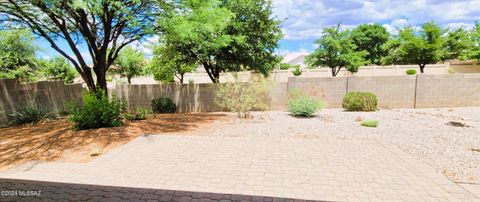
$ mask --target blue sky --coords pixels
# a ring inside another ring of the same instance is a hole
[[[468,28],[472,27],[475,20],[480,21],[480,0],[273,0],[274,9],[274,13],[277,18],[283,20],[282,29],[285,36],[280,42],[280,47],[277,54],[283,55],[295,52],[311,52],[314,48],[314,40],[320,36],[324,27],[333,26],[342,21],[344,28],[352,28],[359,24],[368,23],[378,23],[382,25],[390,32],[395,34],[399,28],[411,25],[416,26],[432,20],[445,27],[455,27],[464,26]],[[42,57],[48,58],[58,54],[45,43],[46,42],[39,40],[40,45],[44,51],[38,54]],[[155,39],[151,38],[135,44],[148,53],[150,49],[146,48]],[[82,54],[88,55],[86,48],[81,48]],[[65,43],[60,47],[67,47]]]

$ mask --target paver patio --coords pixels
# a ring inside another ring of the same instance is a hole
[[[382,200],[423,201],[479,201],[480,199],[461,187],[450,181],[419,160],[414,158],[392,145],[387,145],[370,140],[347,140],[322,138],[316,139],[222,137],[174,136],[160,136],[150,135],[140,137],[129,143],[86,164],[76,163],[50,163],[28,164],[9,171],[0,172],[0,178],[8,178],[97,185],[184,191],[300,199],[337,201]]]

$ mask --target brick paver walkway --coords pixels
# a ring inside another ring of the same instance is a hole
[[[0,190],[4,190],[0,201],[31,201],[34,199],[44,201],[134,201],[200,201],[204,202],[213,201],[242,201],[275,202],[300,202],[306,200],[296,199],[290,199],[274,197],[254,196],[234,194],[224,194],[201,192],[193,192],[173,190],[150,189],[106,186],[91,185],[64,183],[59,183],[36,181],[5,179],[0,179]]]
[[[384,145],[373,141],[326,139],[296,139],[284,138],[272,139],[233,137],[156,136],[146,136],[139,138],[116,150],[106,154],[87,164],[71,163],[44,163],[7,172],[0,172],[0,178],[10,178],[112,186],[119,186],[132,188],[145,188],[210,193],[317,200],[340,201],[375,200],[430,201],[480,201],[476,197],[466,190],[448,180],[420,161],[391,145]]]

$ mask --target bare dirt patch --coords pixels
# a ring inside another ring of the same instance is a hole
[[[169,135],[170,133],[181,132],[186,135],[193,134],[188,132],[201,129],[208,126],[216,121],[224,120],[228,118],[225,114],[213,113],[197,113],[193,114],[166,114],[156,115],[150,119],[141,121],[126,121],[124,125],[120,127],[105,128],[75,131],[73,128],[73,124],[64,119],[55,120],[42,123],[35,125],[26,125],[3,128],[0,128],[0,170],[4,170],[20,164],[32,161],[54,161],[59,160],[71,162],[87,162],[110,150],[126,143],[139,136],[147,134]]]

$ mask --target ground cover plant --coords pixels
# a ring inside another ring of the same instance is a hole
[[[80,105],[74,105],[70,111],[70,115],[69,120],[75,123],[75,129],[87,129],[107,127],[114,127],[119,126],[123,123],[121,122],[122,116],[122,112],[125,108],[125,103],[119,100],[113,95],[110,101],[103,91],[99,90],[95,92],[85,92],[83,96],[83,103]]]
[[[124,117],[128,120],[145,120],[151,117],[153,113],[152,110],[149,109],[144,107],[138,107],[132,112],[128,112],[124,114]]]
[[[290,93],[289,97],[290,97],[288,101],[288,110],[293,116],[306,117],[311,117],[315,115],[320,109],[325,107],[325,104],[317,98],[312,96],[304,95],[299,91],[298,90],[294,90]]]
[[[7,115],[8,124],[12,125],[31,124],[35,124],[41,121],[47,119],[52,118],[54,117],[50,110],[44,107],[43,107],[36,103],[31,103],[17,109],[12,113]]]
[[[378,125],[378,121],[376,120],[365,120],[361,122],[361,125],[367,127],[377,127]]]
[[[161,98],[152,99],[151,102],[151,106],[154,113],[175,113],[176,111],[176,105],[170,98],[166,97],[159,97]]]
[[[377,96],[371,93],[367,92],[350,92],[344,95],[342,106],[346,111],[375,111],[377,108],[377,100],[378,102]]]

